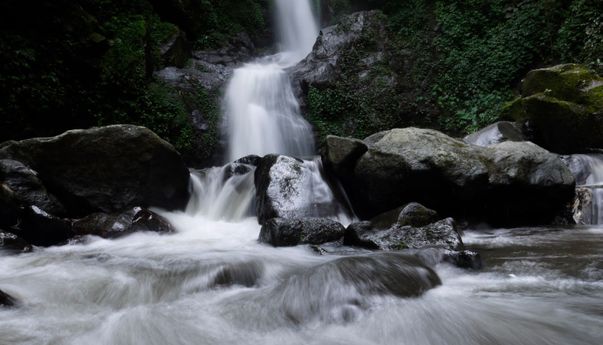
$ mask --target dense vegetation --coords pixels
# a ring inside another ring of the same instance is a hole
[[[336,14],[362,9],[382,9],[387,16],[388,40],[385,46],[389,53],[387,64],[374,67],[371,71],[380,78],[395,77],[399,82],[394,92],[385,88],[378,92],[354,95],[352,84],[359,80],[344,81],[354,77],[353,63],[349,69],[349,76],[344,76],[338,84],[327,90],[310,90],[310,110],[320,130],[361,137],[371,131],[415,124],[440,128],[454,134],[469,132],[496,120],[504,103],[513,99],[515,87],[528,70],[541,66],[569,62],[583,63],[600,73],[603,69],[603,7],[599,0],[494,0],[490,1],[472,0],[448,0],[444,1],[414,0],[405,1],[387,0],[361,1],[331,0],[331,6]],[[334,114],[357,114],[369,127],[362,125],[346,129]],[[381,114],[377,123],[374,115],[364,116],[373,112]]]
[[[147,126],[177,146],[184,153],[206,160],[217,145],[218,94],[202,91],[188,95],[154,77],[154,72],[168,65],[184,66],[192,49],[211,49],[221,47],[243,31],[258,44],[270,44],[269,0],[4,0],[0,5],[0,141],[61,133],[66,129],[125,122]],[[331,88],[311,89],[308,96],[309,116],[321,134],[331,133],[361,137],[379,130],[410,125],[440,128],[455,134],[465,133],[496,120],[503,104],[514,97],[514,88],[528,69],[563,62],[581,62],[599,72],[603,71],[603,15],[600,0],[448,0],[444,1],[422,0],[316,0],[327,21],[335,22],[345,14],[356,10],[377,9],[383,10],[388,39],[366,37],[359,46],[343,55],[343,63],[350,67]],[[386,52],[388,58],[367,70],[368,79],[359,80],[359,63],[363,50]],[[205,133],[196,132],[189,115],[192,109],[199,109],[210,123]],[[164,46],[179,40],[166,54]]]
[[[239,32],[247,32],[254,38],[259,37],[266,27],[265,16],[266,1],[244,0],[200,0],[178,1],[144,0],[57,0],[53,1],[7,0],[0,3],[0,23],[2,32],[0,42],[0,141],[42,135],[54,135],[67,129],[114,123],[131,123],[147,126],[174,144],[184,153],[194,150],[192,138],[194,131],[189,119],[188,109],[208,110],[207,119],[216,119],[215,99],[205,91],[183,98],[177,90],[155,79],[152,73],[166,65],[183,65],[190,56],[187,51],[190,47],[207,48],[221,45]],[[167,54],[162,50],[163,45],[177,38],[181,42]]]

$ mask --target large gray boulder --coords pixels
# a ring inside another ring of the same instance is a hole
[[[274,218],[269,220],[262,226],[259,238],[260,242],[271,244],[276,247],[281,246],[294,246],[300,244],[311,244],[316,245],[339,240],[344,237],[345,229],[340,223],[333,220],[322,218],[315,218],[293,219]]]
[[[356,162],[353,170],[339,174],[357,212],[364,218],[369,218],[408,202],[416,201],[443,214],[478,220],[484,220],[503,225],[549,222],[573,198],[575,182],[571,173],[558,156],[549,152],[530,142],[505,142],[487,147],[470,145],[434,130],[411,128],[385,131],[368,140],[368,150]],[[328,166],[329,156],[324,156]]]
[[[118,212],[136,206],[155,206],[171,210],[184,208],[189,198],[189,173],[178,152],[168,143],[146,128],[130,125],[114,125],[83,130],[72,130],[55,137],[31,139],[7,142],[0,145],[0,158],[20,161],[35,170],[46,188],[62,202],[69,216],[85,215],[94,212]]]

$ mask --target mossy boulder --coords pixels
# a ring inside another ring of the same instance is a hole
[[[516,121],[525,128],[530,140],[547,149],[559,153],[574,153],[596,148],[603,148],[603,83],[603,79],[582,65],[568,64],[530,71],[522,83],[522,96],[503,107],[502,117]]]
[[[451,216],[503,225],[536,224],[550,222],[555,216],[574,195],[575,182],[571,173],[558,156],[530,142],[505,142],[486,147],[470,145],[434,130],[413,128],[391,130],[368,138],[368,150],[353,164],[355,168],[337,173],[347,192],[358,215],[366,219],[412,201],[416,201],[435,210],[442,216]]]

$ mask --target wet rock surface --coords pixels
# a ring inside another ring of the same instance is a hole
[[[84,218],[73,221],[73,231],[75,235],[93,235],[105,238],[115,238],[122,237],[137,232],[147,231],[161,233],[171,233],[175,232],[174,228],[167,220],[155,213],[147,209],[137,207],[119,214],[110,214],[98,213],[90,215]]]
[[[321,218],[287,219],[274,218],[269,220],[262,226],[259,238],[260,242],[271,244],[276,247],[281,246],[293,246],[301,244],[312,244],[316,245],[339,240],[344,236],[345,228],[339,223],[333,220]]]
[[[0,307],[8,307],[8,308],[16,306],[18,302],[17,301],[15,298],[0,290]]]

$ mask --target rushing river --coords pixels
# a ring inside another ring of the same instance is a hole
[[[165,236],[143,233],[117,240],[89,239],[88,243],[38,250],[28,254],[0,257],[0,287],[25,302],[21,308],[0,310],[0,344],[54,344],[159,345],[237,344],[463,344],[592,344],[599,344],[603,336],[603,228],[553,229],[527,229],[467,232],[464,239],[470,246],[481,250],[488,266],[481,272],[464,271],[445,264],[436,266],[443,284],[418,298],[406,299],[381,296],[360,296],[328,279],[316,283],[322,288],[316,291],[302,291],[288,279],[305,269],[338,258],[334,255],[319,255],[307,246],[277,249],[257,243],[259,228],[254,218],[235,223],[215,221],[183,214],[172,214],[168,217],[180,229],[178,234]],[[328,292],[343,297],[334,301],[320,300]],[[300,312],[303,318],[292,320],[290,312]]]

